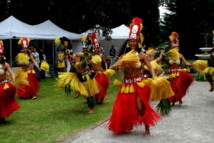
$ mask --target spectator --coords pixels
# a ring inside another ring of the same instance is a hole
[[[116,49],[115,51],[114,45],[112,45],[110,51],[109,56],[110,54],[110,66],[108,67],[110,67],[114,64],[116,55]]]
[[[31,52],[34,58],[38,65],[40,63],[39,54],[37,51],[37,49],[33,47],[30,47]],[[40,72],[37,67],[34,66],[34,69],[36,73],[38,80],[39,82],[41,78],[40,73]]]

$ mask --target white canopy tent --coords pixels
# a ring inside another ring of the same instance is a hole
[[[23,22],[17,19],[13,16],[11,16],[4,20],[5,21],[0,22],[0,38],[1,40],[8,39],[10,40],[10,63],[12,66],[12,39],[17,39],[23,37],[32,38],[30,39],[39,40],[53,40],[57,38],[63,37],[63,36],[71,40],[74,40],[81,39],[81,36],[82,35],[71,32],[69,32],[59,27],[49,20],[46,21],[42,23],[35,25],[30,25]]]
[[[59,27],[49,20],[46,21],[42,23],[35,25],[30,25],[23,22],[17,19],[13,16],[11,16],[4,20],[5,21],[0,22],[0,39],[13,39],[17,38],[26,37],[34,39],[43,39],[52,40],[64,36],[71,40],[76,39],[80,39],[82,35],[71,32],[69,32]]]
[[[112,44],[113,46],[114,44],[115,50],[116,48],[117,53],[120,52],[121,48],[128,38],[129,36],[130,28],[123,24],[115,28],[110,29],[112,30],[112,34],[110,34],[111,38],[111,40],[103,40],[106,38],[102,37],[102,32],[100,32],[100,38],[99,36],[101,47],[103,47],[104,48],[105,54],[108,58],[109,54],[109,52]],[[86,35],[90,33],[93,33],[93,30],[89,30],[85,32],[80,35]]]

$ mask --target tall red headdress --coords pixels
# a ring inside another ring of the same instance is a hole
[[[91,41],[93,46],[95,47],[93,48],[100,48],[100,46],[98,38],[96,34],[97,33],[91,33],[93,34],[89,34],[88,36]]]
[[[169,42],[171,46],[171,48],[175,48],[179,47],[179,36],[177,32],[172,32],[170,36],[169,37]]]
[[[143,19],[142,19],[138,17],[134,17],[134,20],[133,18],[131,25],[130,23],[130,27],[129,40],[137,40],[139,44],[138,45],[139,48],[142,48],[142,44],[144,39],[143,34],[142,35],[141,31],[143,28],[143,24],[142,26]]]
[[[4,45],[2,40],[0,40],[0,54],[4,54]]]
[[[25,37],[24,37],[20,38],[20,39],[18,43],[19,44],[21,44],[22,48],[28,48],[29,46],[30,39]]]

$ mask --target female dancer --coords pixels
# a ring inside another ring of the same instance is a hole
[[[16,102],[15,97],[16,92],[16,88],[13,84],[12,82],[15,82],[15,75],[12,70],[9,64],[5,62],[4,52],[3,41],[0,41],[0,123],[6,123],[5,118],[9,116],[16,110],[18,110],[20,107],[18,103]],[[10,81],[9,77],[6,73],[7,71],[9,72],[11,79]]]
[[[169,36],[171,48],[169,51],[166,51],[166,55],[165,56],[167,59],[168,68],[167,72],[171,75],[172,78],[170,82],[171,84],[171,86],[175,95],[169,98],[169,99],[172,104],[173,107],[177,101],[180,105],[184,102],[182,102],[182,98],[186,95],[186,92],[189,87],[193,81],[194,79],[192,75],[190,74],[185,70],[181,68],[181,61],[187,66],[193,66],[192,64],[188,63],[183,55],[179,53],[179,37],[177,32],[172,32],[170,36]]]
[[[95,97],[97,103],[100,104],[102,103],[106,95],[107,90],[109,86],[109,81],[107,77],[112,76],[110,75],[114,74],[114,70],[110,69],[108,69],[107,64],[105,57],[101,52],[100,54],[100,45],[97,38],[96,33],[93,33],[89,35],[88,36],[91,41],[93,47],[92,48],[92,53],[93,51],[92,58],[90,61],[91,70],[92,70],[96,72],[96,74],[95,78],[98,84],[99,89],[100,91]],[[104,63],[105,69],[106,70],[105,72],[102,66],[102,62]]]
[[[27,73],[27,79],[29,83],[29,85],[23,85],[23,84],[18,88],[17,93],[19,98],[30,99],[36,99],[37,97],[37,93],[38,93],[40,89],[40,85],[39,83],[33,67],[34,66],[36,66],[39,70],[40,71],[39,65],[37,63],[34,59],[29,49],[28,48],[30,40],[31,39],[27,38],[24,37],[20,39],[18,43],[19,44],[22,46],[22,52],[17,55],[16,60],[19,66],[20,64],[21,68],[18,69],[16,73],[16,75],[18,75],[24,72],[26,75]],[[22,76],[18,76],[19,78],[23,78]]]
[[[91,53],[85,52],[86,53],[79,52],[81,53],[74,53],[70,55],[70,60],[72,61],[71,65],[71,69],[70,72],[63,72],[59,73],[58,78],[58,86],[61,87],[65,88],[66,91],[70,91],[71,89],[75,91],[77,95],[76,96],[77,98],[78,94],[79,94],[83,95],[87,100],[88,105],[89,109],[89,114],[94,113],[95,100],[94,96],[100,92],[96,81],[95,78],[96,73],[92,70],[91,71],[88,65],[91,58]]]
[[[146,55],[141,52],[142,45],[141,45],[143,38],[140,32],[142,29],[142,19],[135,17],[133,20],[133,24],[130,25],[130,30],[128,45],[131,49],[131,51],[120,57],[120,58],[111,68],[123,68],[124,77],[122,85],[119,90],[116,100],[114,104],[112,114],[109,120],[108,125],[109,130],[116,134],[121,134],[128,131],[131,131],[134,125],[140,124],[144,123],[145,127],[145,135],[150,135],[150,131],[149,127],[156,125],[154,124],[162,118],[154,111],[149,102],[150,96],[150,88],[149,81],[143,76],[142,71],[144,62],[146,64],[150,72],[152,77],[156,77],[154,71],[149,62]]]

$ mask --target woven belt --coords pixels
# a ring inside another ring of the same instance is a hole
[[[182,71],[181,70],[183,69],[169,69],[168,72]]]
[[[80,74],[82,75],[82,76],[87,74],[93,71],[89,69],[88,69]]]
[[[144,79],[148,78],[148,75],[144,75],[140,77],[136,77],[128,79],[124,79],[123,82],[124,83],[132,83],[144,80]]]
[[[28,68],[21,68],[25,71],[27,71],[33,69],[33,66],[29,66]]]
[[[0,84],[3,84],[11,81],[13,80],[4,80],[0,82]]]

